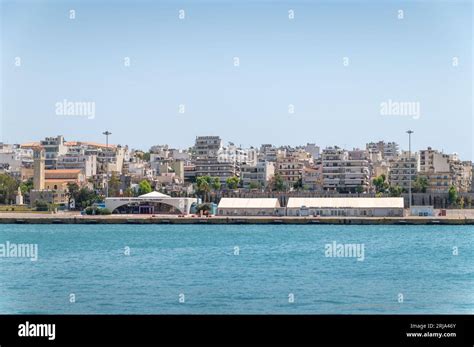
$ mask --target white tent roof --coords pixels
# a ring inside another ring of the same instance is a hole
[[[139,196],[139,198],[168,198],[171,196],[155,191],[145,194]]]
[[[363,198],[356,197],[352,198],[289,198],[287,206],[289,208],[300,208],[303,206],[310,208],[404,208],[404,201],[402,197],[370,198]]]
[[[281,207],[277,198],[221,198],[219,203],[218,208],[276,208]]]

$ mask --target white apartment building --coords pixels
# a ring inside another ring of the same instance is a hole
[[[0,143],[0,168],[5,171],[12,173],[19,173],[22,167],[32,167],[33,163],[33,150],[30,148],[23,148],[19,145],[7,144]]]
[[[366,151],[357,150],[351,151],[352,158],[349,151],[336,147],[328,147],[322,151],[323,181],[323,188],[326,190],[335,190],[343,193],[348,192],[357,192],[357,190],[368,191],[370,183],[369,161],[363,153]]]

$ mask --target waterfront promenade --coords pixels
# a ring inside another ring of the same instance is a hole
[[[446,216],[424,217],[411,216],[399,217],[315,217],[261,216],[221,216],[201,217],[196,215],[182,216],[174,215],[124,214],[102,215],[82,215],[77,212],[49,213],[34,213],[6,212],[0,213],[0,224],[357,224],[378,224],[382,225],[393,224],[397,225],[404,224],[427,225],[474,225],[474,210],[450,210]]]

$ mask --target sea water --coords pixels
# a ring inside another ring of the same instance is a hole
[[[442,226],[268,225],[9,225],[0,225],[0,245],[37,245],[36,259],[4,253],[0,255],[0,314],[218,314],[283,313],[287,314],[450,313],[474,313],[474,226]]]

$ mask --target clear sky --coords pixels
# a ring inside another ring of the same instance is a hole
[[[107,129],[113,133],[109,141],[147,150],[154,143],[188,148],[197,135],[220,135],[224,140],[247,146],[265,143],[298,145],[313,142],[323,146],[363,147],[366,142],[379,140],[396,141],[407,149],[406,129],[414,129],[413,149],[431,146],[449,153],[458,151],[465,160],[473,160],[472,63],[473,6],[471,1],[204,1],[24,1],[1,0],[1,26],[2,91],[0,140],[11,143],[37,141],[46,136],[64,135],[67,140],[105,141],[102,132]],[[56,115],[55,103],[65,100],[95,102],[95,117]],[[420,103],[420,117],[380,114],[380,104],[388,101]],[[179,9],[185,10],[185,20],[179,19]],[[185,104],[185,113],[179,113],[179,104]],[[240,58],[240,66],[234,66],[234,57]],[[289,19],[289,9],[294,10],[294,20]],[[124,66],[125,57],[130,57],[130,66]],[[290,104],[294,105],[294,114],[287,112]],[[75,19],[70,19],[70,10],[75,10]],[[403,10],[404,19],[399,19],[399,10]],[[21,58],[21,66],[16,66],[17,57]],[[452,66],[455,56],[459,66]]]

